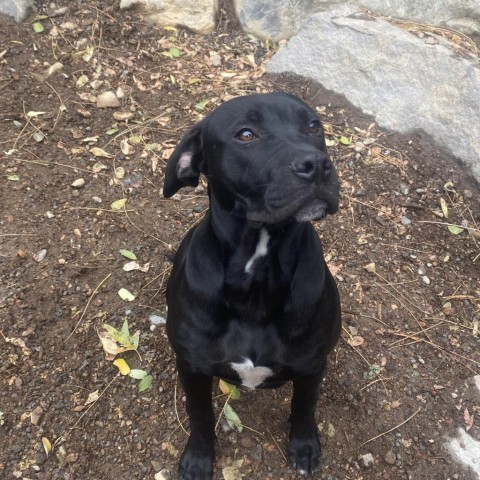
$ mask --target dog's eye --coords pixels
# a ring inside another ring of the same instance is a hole
[[[320,128],[320,123],[318,120],[314,120],[310,122],[308,126],[308,132],[311,134],[315,134],[319,132]]]
[[[242,142],[251,142],[255,137],[255,135],[253,131],[247,128],[245,128],[241,130],[236,134],[236,138]]]

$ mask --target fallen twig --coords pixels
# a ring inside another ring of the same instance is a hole
[[[405,424],[418,414],[420,412],[421,408],[420,407],[417,411],[401,423],[390,429],[368,440],[361,444],[358,448],[360,448],[365,445],[385,435],[394,431]]]
[[[73,335],[84,317],[87,310],[94,296],[99,289],[108,279],[112,274],[113,273],[109,273],[97,286],[90,296],[84,309],[80,317],[80,318],[74,328],[70,334],[65,340],[66,341]]]

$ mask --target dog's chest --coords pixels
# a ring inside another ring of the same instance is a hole
[[[274,372],[271,368],[263,366],[255,366],[250,358],[246,358],[241,362],[231,362],[230,365],[233,370],[237,373],[240,379],[242,386],[250,388],[256,388],[272,376]]]
[[[256,388],[282,373],[285,365],[285,355],[286,349],[274,324],[260,325],[254,325],[234,319],[229,322],[228,328],[220,343],[222,360],[216,364],[214,374],[234,383],[250,388]]]

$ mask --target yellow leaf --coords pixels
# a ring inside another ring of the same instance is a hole
[[[135,296],[125,288],[121,288],[118,292],[119,295],[122,300],[128,301],[132,302],[135,298]]]
[[[109,158],[113,158],[113,155],[107,152],[101,148],[97,147],[94,147],[90,149],[90,151],[94,156],[99,157]]]
[[[445,218],[448,218],[448,207],[446,201],[442,198],[440,198],[440,204],[443,214]]]
[[[47,457],[52,450],[52,446],[51,443],[48,438],[44,437],[43,436],[41,440]]]
[[[122,167],[117,167],[115,170],[115,175],[116,179],[120,179],[124,178],[125,174],[125,169]]]
[[[116,359],[113,363],[114,365],[118,367],[119,370],[122,375],[128,375],[129,371],[130,373],[130,368],[126,362],[122,359]]]
[[[122,351],[119,347],[117,343],[109,336],[108,332],[100,331],[102,332],[98,332],[99,337],[101,341],[103,349],[104,349],[107,354],[115,356],[116,355]]]
[[[230,396],[233,400],[236,400],[240,398],[240,392],[237,387],[228,383],[221,379],[219,381],[219,387],[222,392],[223,393]]]
[[[97,401],[99,397],[99,393],[97,389],[96,391],[90,393],[84,405],[88,405]]]
[[[119,211],[123,210],[127,200],[126,198],[125,198],[114,201],[111,205],[111,209],[115,211]]]
[[[368,272],[372,273],[376,273],[376,267],[375,263],[372,262],[364,266],[364,267]]]

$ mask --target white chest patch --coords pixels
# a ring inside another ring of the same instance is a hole
[[[261,384],[267,378],[273,374],[273,372],[270,368],[261,366],[255,367],[253,363],[250,359],[246,358],[242,363],[236,363],[234,362],[230,363],[231,368],[236,371],[241,379],[243,386],[250,388],[255,388]]]
[[[259,240],[254,253],[247,263],[245,267],[245,273],[252,273],[254,264],[257,259],[263,256],[266,256],[268,252],[268,244],[270,237],[266,229],[262,228],[260,234]]]

